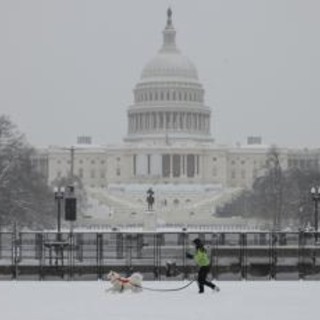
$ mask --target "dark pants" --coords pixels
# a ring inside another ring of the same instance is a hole
[[[212,283],[206,279],[210,269],[209,266],[203,266],[202,268],[201,266],[198,272],[198,281],[199,291],[200,293],[204,292],[204,285],[205,285],[213,289],[216,287],[215,284]]]

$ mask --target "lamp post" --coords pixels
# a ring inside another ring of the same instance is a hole
[[[304,230],[305,226],[304,225],[304,219],[303,215],[304,211],[304,207],[301,205],[299,208],[299,218],[298,216],[299,222],[299,230],[302,230],[300,231]]]
[[[316,242],[318,238],[318,203],[320,200],[320,187],[312,187],[311,189],[311,193],[312,199],[314,202],[314,221],[315,237]]]
[[[60,241],[61,239],[61,204],[64,198],[65,192],[65,188],[63,187],[55,187],[54,190],[54,197],[57,203],[57,232],[58,232],[57,236],[57,240]]]

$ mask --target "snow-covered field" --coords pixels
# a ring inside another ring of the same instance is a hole
[[[218,293],[213,293],[207,289],[204,295],[198,294],[196,282],[182,291],[162,292],[144,291],[140,293],[134,293],[126,292],[118,294],[106,293],[105,289],[110,287],[108,282],[103,281],[91,282],[28,282],[2,281],[0,285],[0,315],[3,320],[118,320],[194,320],[201,319],[238,320],[247,319],[270,320],[285,319],[296,320],[317,319],[319,311],[320,282],[277,282],[273,281],[259,282],[222,282],[218,283],[222,290]],[[182,286],[188,282],[145,282],[144,285],[153,288],[176,288]]]

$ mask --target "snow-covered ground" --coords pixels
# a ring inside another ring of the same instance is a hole
[[[0,315],[3,320],[113,320],[195,320],[199,319],[240,320],[244,319],[273,320],[291,320],[316,319],[320,312],[319,300],[320,292],[320,282],[279,282],[272,281],[266,282],[220,282],[221,293],[214,293],[207,289],[204,295],[197,294],[196,282],[182,291],[162,292],[144,291],[140,293],[134,293],[126,292],[118,294],[106,293],[105,289],[110,287],[109,282],[102,281],[92,282],[28,282],[2,281],[0,285]],[[176,288],[182,286],[188,282],[145,282],[144,285],[153,288]]]

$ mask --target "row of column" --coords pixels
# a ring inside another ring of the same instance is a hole
[[[150,91],[150,89],[144,91],[138,90],[135,91],[135,102],[137,103],[141,102],[160,101],[186,101],[198,102],[203,103],[203,91],[170,91],[172,90],[164,91]]]
[[[200,156],[193,154],[182,155],[176,154],[166,154],[162,156],[162,177],[171,177],[176,178],[183,177],[187,177],[191,178],[200,175]]]
[[[153,176],[157,177],[161,176],[164,178],[173,178],[186,177],[190,178],[198,176],[200,173],[200,155],[194,154],[138,154],[133,156],[133,172],[134,176]]]
[[[146,113],[129,114],[128,129],[129,133],[151,132],[156,131],[172,130],[191,131],[206,134],[210,134],[210,115],[208,114],[187,112],[150,112]]]

